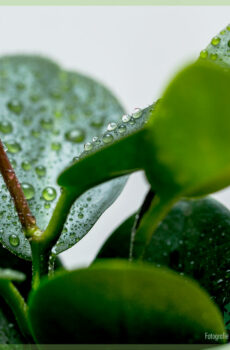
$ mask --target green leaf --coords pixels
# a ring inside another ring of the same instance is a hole
[[[230,270],[230,213],[228,209],[214,199],[208,198],[193,200],[183,200],[174,205],[168,214],[153,233],[150,243],[147,248],[143,257],[144,261],[151,262],[169,268],[193,278],[203,287],[204,287],[223,312],[230,300],[229,284]],[[114,258],[121,257],[125,259],[129,259],[130,245],[130,238],[134,223],[135,215],[129,218],[110,236],[101,249],[96,258]]]
[[[124,111],[115,98],[103,86],[92,80],[79,74],[65,71],[49,60],[34,56],[13,56],[0,58],[0,137],[8,150],[8,154],[19,179],[22,184],[32,212],[35,216],[39,227],[44,230],[48,223],[60,193],[60,189],[56,184],[57,174],[84,150],[83,145],[104,132],[108,122],[117,122]],[[87,233],[107,207],[116,199],[126,182],[126,178],[122,178],[93,189],[83,195],[73,206],[62,234],[52,253],[57,254],[73,245]],[[0,199],[1,204],[0,219],[0,240],[10,251],[23,258],[30,259],[31,255],[29,242],[25,238],[12,202],[2,179],[0,179],[1,194]]]
[[[222,68],[209,62],[200,62],[184,68],[172,81],[164,94],[162,99],[154,109],[150,108],[146,113],[150,116],[150,121],[139,131],[81,160],[61,174],[58,180],[60,185],[67,186],[77,186],[79,194],[87,188],[93,186],[111,178],[129,173],[139,169],[144,169],[149,181],[157,195],[151,209],[150,218],[143,224],[135,238],[134,256],[141,257],[151,238],[152,232],[147,232],[153,219],[156,227],[173,205],[180,197],[201,195],[213,192],[225,187],[230,183],[230,156],[226,150],[230,149],[229,97],[228,90],[230,82],[230,73]],[[84,175],[92,172],[97,167],[92,180]]]
[[[210,198],[195,200],[185,200],[181,201],[175,205],[164,220],[160,224],[153,235],[143,257],[144,260],[168,267],[193,278],[199,282],[201,286],[205,288],[223,312],[225,306],[230,300],[229,282],[230,272],[230,213],[228,209],[218,202]]]
[[[55,275],[52,279],[44,279],[38,289],[32,293],[29,299],[29,317],[33,333],[38,343],[140,343],[206,343],[205,332],[219,334],[224,333],[224,325],[219,311],[209,297],[195,282],[164,269],[157,268],[148,264],[132,263],[117,260],[113,261],[96,263],[93,267]]]
[[[20,333],[15,322],[13,315],[8,312],[10,311],[6,309],[6,306],[2,299],[1,301],[0,299],[0,344],[24,344],[27,342],[26,341]]]

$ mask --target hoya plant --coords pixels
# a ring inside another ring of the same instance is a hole
[[[217,35],[200,55],[199,59],[181,70],[168,85],[161,99],[142,110],[137,108],[133,114],[127,114],[114,96],[104,87],[88,77],[72,72],[65,71],[49,60],[35,56],[8,56],[0,58],[0,239],[2,246],[0,250],[0,342],[4,344],[131,343],[179,343],[227,343],[230,323],[230,211],[208,195],[229,186],[230,182],[230,120],[229,97],[230,75],[230,25]],[[89,267],[67,272],[57,255],[79,242],[89,231],[103,213],[119,196],[130,174],[140,170],[144,171],[150,190],[140,209],[115,230],[106,241]]]

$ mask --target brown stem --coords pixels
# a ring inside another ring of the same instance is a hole
[[[5,183],[10,193],[10,194],[14,201],[15,206],[18,216],[23,228],[27,230],[31,228],[36,226],[36,222],[34,217],[31,213],[27,202],[22,189],[21,184],[20,184],[8,158],[1,140],[0,141],[0,171],[3,177]]]

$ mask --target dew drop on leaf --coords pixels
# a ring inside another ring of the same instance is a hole
[[[83,141],[84,141],[85,137],[85,134],[83,130],[79,128],[75,128],[75,129],[69,131],[65,134],[66,140],[67,140],[74,143],[79,143]]]
[[[22,169],[26,171],[29,171],[31,168],[31,163],[28,161],[23,161],[21,165],[22,165]]]
[[[52,187],[47,187],[43,190],[42,194],[43,198],[47,201],[52,201],[56,198],[57,194],[55,189]]]
[[[108,124],[107,129],[108,131],[112,131],[116,129],[117,128],[117,124],[114,122],[112,122]]]
[[[131,116],[127,114],[122,116],[122,121],[125,123],[129,122],[131,118]]]
[[[84,150],[87,151],[89,151],[93,149],[93,144],[89,142],[87,142],[84,146]]]
[[[43,166],[38,166],[35,168],[36,174],[40,177],[42,177],[46,175],[46,168]]]
[[[23,106],[21,102],[15,99],[10,101],[9,101],[7,105],[9,110],[15,114],[19,115],[22,111],[23,110]]]
[[[11,234],[9,237],[9,241],[12,246],[15,247],[19,246],[20,241],[18,236],[14,234]]]
[[[6,146],[9,153],[18,153],[21,149],[21,148],[20,144],[15,141],[9,141],[5,143]]]
[[[41,119],[41,122],[40,122],[43,129],[47,130],[51,130],[53,126],[53,119],[49,118],[45,118]]]
[[[29,200],[33,198],[35,194],[35,192],[34,188],[31,184],[27,183],[22,183],[21,185],[26,199]]]
[[[103,135],[102,140],[105,144],[111,143],[113,140],[113,136],[111,134],[107,133]]]
[[[215,37],[211,40],[211,44],[214,46],[217,46],[220,42],[221,41],[220,37],[217,36]]]
[[[118,128],[118,132],[121,134],[125,133],[126,131],[126,126],[122,124],[122,126],[121,124]]]
[[[59,151],[61,148],[61,144],[58,142],[53,142],[51,145],[51,149],[57,151]]]
[[[10,134],[12,132],[13,128],[11,123],[6,121],[2,121],[1,123],[0,121],[0,131],[5,134]]]

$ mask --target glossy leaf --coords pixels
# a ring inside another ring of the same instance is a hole
[[[150,108],[146,112],[150,118],[149,123],[137,132],[79,161],[60,175],[59,184],[63,186],[77,186],[79,194],[87,188],[109,179],[140,169],[144,169],[153,189],[158,195],[153,203],[149,219],[143,224],[135,238],[134,256],[141,257],[151,238],[152,232],[148,232],[148,228],[154,215],[155,228],[177,199],[184,196],[194,196],[213,192],[227,186],[230,181],[230,155],[227,150],[230,149],[230,130],[228,102],[229,98],[228,89],[230,82],[230,73],[222,68],[209,62],[199,62],[186,68],[175,77],[154,110]],[[93,180],[84,175],[96,169]]]
[[[90,79],[79,74],[65,71],[51,61],[39,57],[27,56],[14,56],[0,58],[0,137],[7,148],[7,152],[18,177],[22,184],[32,212],[35,216],[40,229],[45,229],[48,223],[60,193],[60,189],[56,184],[57,174],[84,150],[83,145],[88,142],[94,137],[102,134],[109,122],[115,122],[121,117],[123,110],[115,98],[101,85]],[[74,205],[70,213],[64,230],[53,252],[57,254],[73,245],[86,234],[104,211],[117,197],[125,184],[126,178],[122,178],[93,189],[82,196]],[[25,238],[12,202],[2,179],[0,179],[0,200],[1,204],[0,219],[0,241],[12,252],[26,259],[30,259],[30,244]]]
[[[193,278],[203,287],[207,290],[223,312],[230,298],[229,288],[230,266],[230,211],[216,200],[209,198],[204,199],[190,200],[184,200],[177,203],[160,224],[153,235],[150,243],[146,250],[143,260],[167,267]],[[124,222],[108,239],[98,253],[97,258],[114,258],[121,257],[125,259],[129,259],[130,245],[130,238],[134,223],[135,215],[133,215]]]
[[[58,274],[51,279],[44,279],[38,289],[32,293],[29,299],[29,317],[35,339],[40,343],[153,343],[175,342],[180,343],[205,343],[204,334],[208,332],[219,334],[224,332],[223,321],[219,312],[208,296],[197,284],[170,271],[143,264],[131,263],[117,260],[108,262],[101,262],[88,269],[82,269],[62,274]]]

